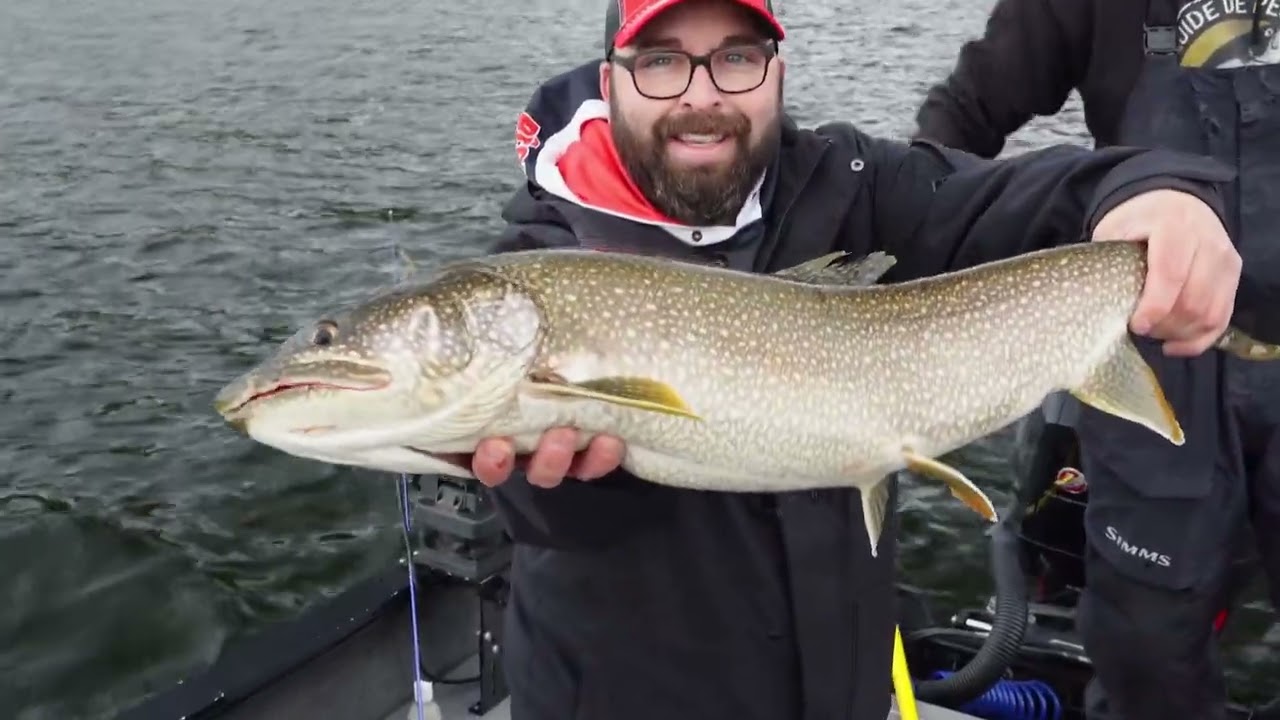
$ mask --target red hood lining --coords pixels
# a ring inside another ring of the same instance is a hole
[[[579,140],[568,147],[556,163],[566,186],[585,204],[648,221],[666,224],[680,224],[656,209],[642,193],[627,173],[614,143],[607,118],[592,118],[584,121],[579,130]]]
[[[735,222],[728,226],[695,227],[673,220],[655,208],[629,177],[613,142],[609,126],[607,105],[599,99],[583,101],[568,123],[548,137],[539,150],[532,173],[533,182],[576,204],[645,224],[656,225],[691,245],[712,245],[732,238],[743,227],[761,219],[763,213],[758,192],[753,194]]]

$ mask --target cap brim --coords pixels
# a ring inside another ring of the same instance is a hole
[[[635,37],[649,22],[668,9],[678,4],[684,0],[658,0],[651,3],[634,16],[622,24],[613,39],[613,46],[617,48],[624,47],[632,41]],[[768,12],[763,11],[758,4],[749,0],[735,0],[739,5],[748,9],[764,20],[773,31],[778,41],[785,38],[785,31],[775,16]]]

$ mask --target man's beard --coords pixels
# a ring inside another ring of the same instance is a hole
[[[644,132],[627,125],[613,95],[611,99],[611,131],[616,148],[628,174],[648,200],[661,212],[676,221],[693,226],[734,225],[739,212],[777,150],[780,116],[775,116],[757,146],[750,147],[751,121],[743,115],[708,112],[687,112],[661,118],[644,138]],[[667,163],[666,148],[672,138],[684,133],[693,134],[724,135],[735,145],[735,156],[727,166],[672,167]]]

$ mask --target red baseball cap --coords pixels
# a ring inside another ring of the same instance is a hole
[[[647,23],[664,11],[677,5],[683,0],[609,0],[606,18],[605,41],[606,56],[616,47],[626,46]],[[757,13],[773,31],[775,40],[782,40],[785,36],[784,30],[773,11],[771,0],[730,0],[741,6]]]

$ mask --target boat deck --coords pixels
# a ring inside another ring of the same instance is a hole
[[[444,720],[510,720],[509,700],[505,700],[496,706],[483,716],[472,715],[468,709],[478,696],[478,687],[474,684],[456,685],[444,685],[436,684],[433,691],[441,708]],[[920,720],[979,720],[972,716],[917,701],[917,707]],[[388,716],[383,720],[418,720],[416,707],[411,702]],[[900,716],[895,702],[891,707],[887,720],[899,720]],[[466,669],[471,672],[475,672],[476,666],[472,664]]]
[[[347,720],[416,720],[411,671],[414,654],[409,598],[401,567],[391,567],[292,621],[271,627],[225,651],[215,665],[162,690],[118,716],[116,720],[178,720],[188,718],[227,720],[312,720],[319,717]],[[430,674],[452,678],[479,678],[479,651],[500,644],[500,638],[480,645],[477,637],[501,632],[500,607],[478,596],[476,586],[437,574],[424,575],[418,592],[422,666]],[[434,684],[434,692],[445,720],[511,720],[509,700],[498,702],[482,717],[470,712],[486,688],[500,698],[505,692],[500,674],[485,673],[488,683]],[[979,720],[971,716],[918,702],[922,720]],[[888,720],[901,717],[893,710]]]

